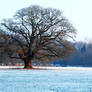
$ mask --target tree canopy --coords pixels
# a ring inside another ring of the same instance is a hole
[[[74,48],[72,44],[68,41],[69,38],[74,39],[76,33],[76,29],[73,26],[69,21],[68,19],[63,16],[62,11],[55,9],[49,8],[45,8],[38,6],[37,6],[33,5],[35,6],[30,6],[17,11],[12,19],[5,19],[1,22],[0,27],[2,33],[3,31],[3,35],[1,37],[0,35],[0,40],[2,40],[0,44],[5,50],[7,52],[8,50],[9,54],[8,53],[9,57],[14,58],[18,58],[23,60],[25,64],[25,68],[32,68],[32,64],[33,60],[36,60],[45,62],[53,60],[56,60],[60,58],[63,58],[70,55],[74,50]],[[3,36],[3,41],[2,39]],[[6,39],[7,41],[4,40]]]

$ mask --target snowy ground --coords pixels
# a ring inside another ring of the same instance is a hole
[[[33,66],[33,68],[37,68],[45,70],[83,70],[88,71],[86,70],[92,71],[92,67],[56,67],[44,66]],[[15,69],[19,68],[20,69],[25,67],[23,66],[0,66],[0,69]]]
[[[72,68],[66,67],[68,68],[62,68],[62,71],[60,68],[56,70],[15,70],[5,69],[7,70],[1,69],[0,72],[0,92],[92,92],[92,73],[91,68]]]

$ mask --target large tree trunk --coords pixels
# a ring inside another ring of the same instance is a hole
[[[33,59],[28,59],[28,58],[24,60],[24,65],[25,63],[24,68],[31,69],[32,67],[32,63]]]

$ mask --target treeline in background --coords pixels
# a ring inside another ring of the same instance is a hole
[[[46,62],[46,65],[58,66],[62,66],[65,67],[69,66],[82,67],[91,67],[92,65],[92,43],[78,42],[74,43],[72,44],[74,44],[76,49],[75,50],[74,55],[68,58],[63,59],[65,60],[59,59],[57,60],[59,61],[52,61],[52,62],[48,64]],[[24,63],[20,60],[15,59],[11,59],[8,57],[7,56],[6,52],[5,55],[1,54],[0,55],[0,65],[23,65]],[[39,62],[39,64],[36,60],[33,64],[34,65],[45,65],[45,64]],[[8,54],[12,54],[10,53],[8,52]]]
[[[54,65],[59,66],[72,66],[85,67],[91,67],[92,65],[92,43],[78,42],[76,42],[75,44],[74,42],[76,50],[74,54],[70,59],[66,60],[59,59],[57,62],[54,62]]]

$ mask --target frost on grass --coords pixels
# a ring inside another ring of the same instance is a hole
[[[92,72],[88,70],[87,71],[81,70],[83,71],[78,70],[70,71],[72,70],[65,71],[67,70],[61,70],[63,71],[59,70],[0,70],[0,92],[92,92]]]

